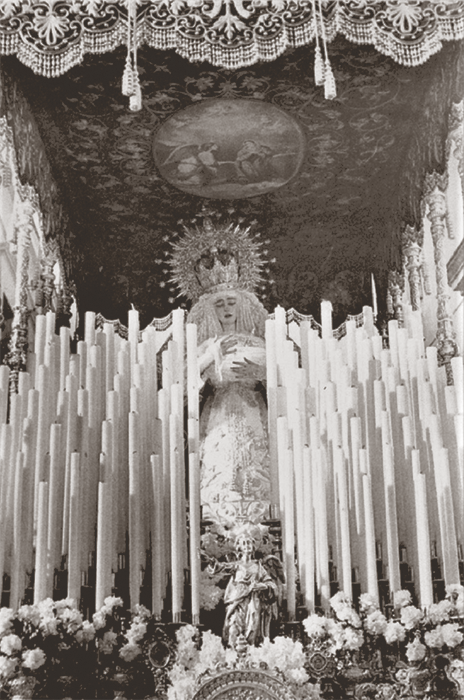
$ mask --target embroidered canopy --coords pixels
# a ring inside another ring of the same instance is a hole
[[[160,50],[173,49],[192,62],[205,61],[217,66],[233,69],[275,59],[287,49],[309,44],[314,41],[330,42],[338,33],[357,44],[371,44],[381,53],[406,66],[417,66],[441,49],[443,41],[463,39],[464,35],[464,2],[447,0],[345,0],[5,0],[0,2],[0,54],[16,54],[18,59],[38,74],[54,78],[82,61],[84,54],[108,52],[123,44],[139,47],[145,44]]]

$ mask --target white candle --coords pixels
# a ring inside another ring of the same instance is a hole
[[[23,496],[24,456],[23,452],[18,452],[16,460],[14,492],[13,531],[12,565],[9,606],[15,610],[20,606],[24,594],[25,582],[25,576],[23,550],[23,542],[24,538],[23,525],[23,503],[22,505]]]
[[[50,436],[50,459],[49,482],[50,504],[48,523],[48,530],[47,545],[49,553],[51,574],[53,575],[54,569],[60,567],[62,518],[64,489],[64,475],[61,462],[60,455],[62,425],[55,423],[51,425]]]
[[[350,530],[348,510],[348,498],[346,476],[342,450],[336,447],[333,452],[334,454],[334,469],[338,495],[339,518],[340,522],[341,548],[342,576],[342,590],[351,600],[352,596],[351,548],[350,547]]]
[[[81,542],[80,495],[80,454],[74,451],[71,456],[70,502],[69,533],[68,560],[68,581],[67,594],[68,598],[74,599],[79,607],[80,600],[81,578],[80,556]]]
[[[111,590],[108,585],[108,569],[109,557],[107,552],[108,548],[109,520],[107,516],[108,501],[109,497],[108,490],[108,485],[105,481],[105,454],[100,454],[100,478],[98,484],[97,537],[96,554],[96,581],[95,590],[96,594],[95,603],[96,610],[98,610],[103,606],[105,598],[111,594]]]
[[[186,329],[187,361],[187,386],[188,408],[188,417],[195,419],[199,418],[198,369],[197,329],[196,324],[187,324]]]
[[[371,287],[372,301],[372,305],[374,320],[376,320],[378,313],[377,297],[376,286],[374,275],[375,274],[371,273]]]
[[[190,550],[191,594],[192,620],[193,625],[199,625],[200,621],[200,577],[201,571],[200,548],[200,520],[201,516],[200,511],[200,469],[198,453],[191,453],[189,456],[189,500],[190,506],[189,510],[190,516]]]
[[[47,536],[48,514],[48,483],[45,481],[40,481],[38,485],[38,508],[37,531],[35,566],[34,595],[34,605],[50,596],[51,592],[48,587],[47,554]]]
[[[85,342],[88,348],[89,348],[95,344],[95,323],[96,315],[94,312],[88,311],[85,314]]]
[[[420,606],[427,608],[433,603],[433,587],[431,567],[431,554],[429,530],[429,524],[427,500],[427,487],[425,474],[420,473],[420,454],[419,450],[412,450],[411,458],[414,481],[415,512],[416,520],[416,530],[418,557],[419,589]]]
[[[361,449],[359,453],[360,466],[362,477],[364,513],[365,551],[365,558],[367,573],[367,591],[374,599],[378,605],[379,598],[377,577],[376,554],[376,544],[372,495],[371,478],[367,472],[366,457],[365,450]]]
[[[128,332],[130,348],[130,359],[131,371],[138,360],[138,352],[139,330],[139,314],[137,310],[133,309],[128,312],[128,320],[129,318],[128,327],[129,325]]]
[[[141,549],[140,544],[141,535],[140,518],[140,471],[139,454],[138,450],[140,433],[139,426],[139,418],[138,414],[131,412],[129,415],[129,540],[130,554],[129,558],[130,564],[129,582],[131,607],[139,603],[140,591],[140,576],[141,566],[140,553]]]
[[[162,465],[159,455],[151,455],[150,461],[152,474],[153,502],[152,523],[152,612],[155,619],[160,620],[162,615],[164,591],[163,541],[164,536],[163,517],[163,497],[164,497],[162,485]]]
[[[327,340],[333,338],[332,315],[332,303],[326,299],[321,302],[321,315],[322,337],[323,340]]]
[[[182,538],[184,534],[182,530],[183,515],[181,511],[181,487],[180,480],[181,476],[180,461],[180,457],[177,443],[178,425],[178,420],[177,416],[171,414],[169,423],[170,431],[170,473],[171,479],[170,483],[171,487],[171,568],[172,606],[172,621],[176,623],[181,621],[183,585],[183,568],[182,564],[183,554],[182,550],[183,546]]]

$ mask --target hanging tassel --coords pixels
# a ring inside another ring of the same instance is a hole
[[[125,67],[122,79],[122,93],[125,97],[134,94],[134,76],[129,53],[127,54],[126,60]]]
[[[142,93],[138,74],[135,70],[133,73],[134,77],[134,92],[130,97],[130,101],[129,106],[130,110],[134,112],[140,111],[142,108]]]
[[[325,72],[324,89],[324,93],[325,99],[329,100],[333,99],[337,96],[335,80],[331,66],[328,57],[325,62]]]
[[[315,83],[318,87],[324,84],[325,74],[325,69],[319,44],[315,48],[315,60],[314,67],[315,79]]]

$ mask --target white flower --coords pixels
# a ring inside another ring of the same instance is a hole
[[[401,623],[393,621],[388,621],[383,633],[387,644],[393,644],[397,642],[403,642],[405,638],[406,634],[405,629]]]
[[[459,584],[450,584],[446,586],[446,597],[452,600],[456,600],[459,596],[464,596],[464,586],[463,586]]]
[[[368,614],[373,612],[379,608],[378,603],[372,595],[368,593],[360,594],[359,601],[360,610]]]
[[[308,681],[309,677],[307,673],[304,668],[298,668],[294,669],[288,669],[285,674],[288,679],[298,685],[302,685]]]
[[[22,657],[22,666],[31,670],[36,670],[44,664],[46,660],[46,656],[42,649],[38,648],[33,649],[24,651]]]
[[[354,609],[350,607],[346,606],[347,607],[341,607],[335,611],[338,618],[342,621],[347,623],[352,626],[359,629],[362,625],[360,617]]]
[[[205,631],[202,636],[202,644],[199,656],[200,663],[205,663],[209,667],[214,667],[216,664],[225,662],[225,652],[221,638],[209,631]]]
[[[364,636],[361,630],[348,627],[344,629],[343,634],[343,647],[349,650],[355,650],[360,649],[364,642]]]
[[[37,606],[41,615],[48,616],[54,615],[56,610],[55,603],[52,598],[46,598],[38,603]]]
[[[151,611],[142,604],[135,604],[132,610],[134,617],[134,621],[138,622],[142,622],[144,620],[151,618]]]
[[[4,654],[8,656],[13,655],[17,651],[21,650],[22,646],[22,642],[20,637],[14,634],[9,634],[2,638],[0,645],[0,651]]]
[[[453,604],[448,600],[442,600],[437,604],[433,604],[428,608],[427,613],[427,617],[429,621],[433,624],[437,624],[443,622],[449,621],[449,615],[453,612],[454,608]]]
[[[17,666],[17,659],[3,656],[0,656],[0,679],[7,679],[11,677],[15,673]]]
[[[132,624],[126,635],[129,642],[135,644],[142,640],[147,631],[147,625],[144,623],[136,623]]]
[[[14,616],[14,611],[10,608],[2,607],[4,608],[0,608],[0,637],[7,633],[9,633],[11,629]]]
[[[411,605],[412,601],[411,593],[406,590],[401,590],[394,592],[394,608],[400,608]]]
[[[312,614],[303,621],[303,625],[305,629],[306,634],[310,637],[315,637],[319,638],[325,636],[327,633],[327,618],[316,614]]]
[[[22,605],[18,610],[16,614],[17,618],[22,621],[29,621],[32,625],[37,627],[40,623],[41,617],[40,611],[37,606],[33,605]]]
[[[97,630],[102,628],[105,627],[106,621],[106,616],[101,610],[95,613],[94,613],[92,618],[95,629]]]
[[[66,608],[61,612],[60,617],[66,626],[69,633],[74,634],[77,630],[82,624],[83,620],[82,616],[78,610],[74,609]]]
[[[121,658],[128,662],[133,661],[141,652],[141,648],[137,644],[129,643],[126,644],[120,649],[119,654]]]
[[[57,601],[53,601],[58,614],[62,614],[60,613],[65,609],[69,608],[73,609],[77,609],[77,604],[75,599],[71,598],[65,598],[67,599],[62,599]]]
[[[426,654],[426,648],[417,638],[412,642],[407,645],[406,654],[409,662],[419,661],[423,660]]]
[[[86,620],[83,623],[82,628],[76,632],[76,640],[80,643],[85,643],[89,642],[93,640],[96,632],[93,624]]]
[[[109,596],[104,600],[104,604],[101,609],[107,614],[111,614],[114,607],[119,607],[123,606],[123,602],[122,598],[113,596]]]
[[[387,622],[386,618],[380,610],[375,610],[367,616],[365,622],[365,626],[366,630],[372,634],[380,635],[384,633],[387,626]]]
[[[446,644],[449,648],[453,648],[458,645],[462,643],[464,636],[459,630],[459,624],[455,623],[450,623],[442,625],[442,632],[444,644]]]
[[[336,613],[340,610],[346,607],[351,608],[351,599],[342,591],[338,591],[330,600],[330,604]]]
[[[409,605],[401,608],[401,622],[405,627],[407,629],[411,630],[422,621],[424,616],[421,610],[411,605]]]
[[[58,634],[58,619],[53,615],[48,615],[43,617],[40,623],[39,627],[45,636]]]
[[[435,629],[429,631],[424,634],[424,640],[427,646],[434,648],[441,648],[444,643],[442,632],[442,628],[439,624]]]
[[[102,640],[101,639],[99,643],[99,648],[102,653],[107,654],[111,654],[113,650],[113,647],[116,643],[117,638],[117,634],[111,631],[108,631],[104,633]]]

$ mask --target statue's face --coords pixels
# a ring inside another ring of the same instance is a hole
[[[236,546],[237,550],[242,553],[251,557],[254,553],[254,543],[252,537],[243,536],[238,538]]]
[[[232,332],[235,330],[237,318],[237,294],[231,290],[224,293],[218,293],[213,299],[213,304],[219,321],[225,333],[226,332]]]

